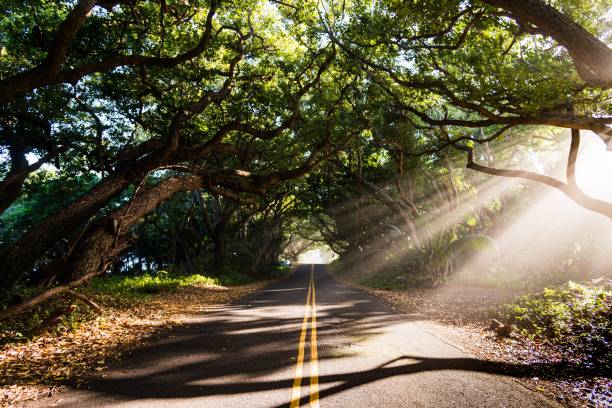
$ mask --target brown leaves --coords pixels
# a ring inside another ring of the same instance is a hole
[[[368,290],[376,296],[381,298],[392,307],[407,313],[411,313],[421,315],[425,318],[452,324],[473,324],[480,325],[496,315],[498,308],[503,304],[514,299],[517,293],[503,289],[471,287],[467,286],[449,285],[436,288],[410,288],[405,291]]]
[[[236,287],[226,287],[210,285],[197,285],[178,288],[176,291],[159,293],[130,307],[115,307],[106,303],[101,315],[80,325],[73,332],[54,334],[44,334],[24,343],[9,343],[0,348],[0,406],[12,406],[17,402],[35,399],[53,392],[55,387],[69,379],[83,380],[89,372],[102,370],[109,361],[116,359],[123,353],[143,343],[146,338],[161,330],[167,329],[181,322],[190,315],[204,313],[207,306],[227,302],[240,297],[258,288],[262,284],[252,284]]]

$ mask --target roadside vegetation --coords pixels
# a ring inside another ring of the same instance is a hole
[[[568,284],[554,288],[546,288],[541,292],[520,297],[516,302],[505,306],[502,315],[505,321],[515,325],[519,335],[534,339],[542,339],[560,347],[573,356],[573,363],[588,369],[599,369],[610,375],[612,371],[612,288],[609,282],[606,287],[590,286],[569,282]]]
[[[530,388],[546,393],[566,406],[608,407],[612,399],[611,343],[612,339],[612,280],[598,280],[580,283],[570,282],[554,285],[542,279],[530,286],[517,279],[477,279],[470,273],[434,287],[420,287],[409,284],[391,271],[382,272],[373,277],[362,278],[339,260],[329,267],[336,278],[359,287],[384,301],[391,307],[418,321],[434,321],[455,329],[447,334],[451,340],[459,344],[466,350],[485,359],[522,365],[528,372],[532,364],[549,364],[554,367],[528,376],[524,381]]]
[[[95,278],[87,288],[60,298],[53,299],[49,302],[29,309],[27,314],[22,316],[18,319],[8,319],[0,322],[0,330],[2,334],[0,340],[2,344],[13,342],[25,341],[45,332],[55,332],[60,333],[78,329],[79,325],[96,318],[101,311],[107,308],[116,309],[133,307],[141,303],[150,300],[151,296],[158,293],[172,293],[183,287],[197,286],[208,287],[217,287],[234,286],[256,282],[255,278],[238,274],[228,275],[221,278],[214,278],[197,274],[191,275],[183,275],[171,274],[166,271],[159,271],[153,275],[145,274],[134,276],[115,275]],[[15,295],[27,299],[35,296],[40,290],[31,289]]]

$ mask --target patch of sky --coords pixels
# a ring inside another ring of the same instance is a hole
[[[34,153],[27,153],[25,156],[27,161],[29,165],[36,163],[40,160],[40,157]],[[54,173],[58,171],[57,167],[50,163],[43,163],[40,168],[41,171],[51,172],[55,172]]]

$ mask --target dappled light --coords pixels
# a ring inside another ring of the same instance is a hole
[[[4,0],[0,23],[0,405],[64,406],[311,407],[569,406],[608,407],[612,400],[612,109],[612,2],[596,0],[339,0]],[[54,394],[66,385],[65,397]]]
[[[492,262],[506,266],[502,280],[510,281],[515,277],[527,284],[544,279],[571,280],[586,280],[599,278],[608,274],[609,269],[612,265],[612,257],[605,243],[612,239],[612,232],[605,217],[585,210],[561,192],[543,186],[537,188],[536,193],[528,203],[522,202],[517,203],[512,216],[503,228],[496,232],[495,237],[499,247],[499,254],[476,254],[463,268],[473,274],[487,274]],[[593,135],[587,135],[583,149],[578,157],[576,176],[578,186],[588,193],[601,199],[612,199],[612,192],[609,187],[612,183],[612,163],[603,143]],[[558,162],[560,158],[550,154],[550,161]],[[550,171],[550,163],[542,162],[542,166]],[[490,259],[497,255],[502,259]],[[550,265],[554,265],[555,270],[550,270]]]
[[[603,200],[608,200],[612,199],[612,191],[609,187],[612,182],[612,151],[608,150],[604,142],[591,132],[585,132],[585,135],[582,149],[578,157],[578,161],[576,169],[576,177],[579,187],[583,189],[586,193]]]
[[[87,404],[101,397],[109,404],[145,403],[149,406],[170,406],[177,397],[180,404],[190,398],[199,398],[200,403],[212,407],[234,406],[246,395],[270,402],[269,406],[287,406],[287,386],[292,380],[294,344],[284,342],[285,337],[297,338],[303,297],[295,297],[287,293],[273,300],[267,294],[268,289],[277,292],[288,283],[275,285],[231,306],[222,306],[211,309],[207,315],[174,331],[171,337],[161,338],[145,348],[135,351],[128,365],[120,365],[93,381],[86,390],[72,396],[62,405],[69,407]],[[461,352],[443,342],[415,319],[407,321],[353,289],[343,287],[321,275],[317,283],[321,291],[318,296],[319,336],[326,339],[322,344],[319,379],[321,404],[336,406],[370,391],[378,382],[391,380],[414,393],[415,402],[431,399],[431,391],[438,389],[434,401],[443,402],[449,392],[440,390],[441,384],[446,390],[459,375],[463,383],[476,387],[486,373],[524,377],[545,375],[555,365],[537,364],[515,365],[489,362],[463,356]],[[437,357],[401,354],[408,344],[427,342],[438,351]],[[511,385],[501,381],[487,385],[500,394],[509,392]],[[292,278],[298,284],[305,286],[308,268],[304,268]],[[517,392],[512,394],[517,407],[529,399]],[[345,300],[340,303],[330,295],[341,289]],[[397,400],[390,394],[378,396],[390,404]],[[431,376],[435,377],[435,382],[423,387],[422,380]],[[339,365],[343,367],[339,372],[322,367]],[[149,361],[153,356],[157,364],[152,368]],[[340,351],[347,342],[355,345]],[[457,404],[465,400],[455,396]],[[184,356],[177,360],[177,352]],[[299,293],[305,296],[305,287]],[[278,315],[281,308],[284,317]]]

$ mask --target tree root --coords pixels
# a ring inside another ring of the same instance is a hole
[[[70,289],[69,289],[65,292],[72,296],[80,300],[87,305],[93,309],[97,312],[101,312],[102,311],[102,307],[100,306],[89,297],[84,294],[78,292]]]

